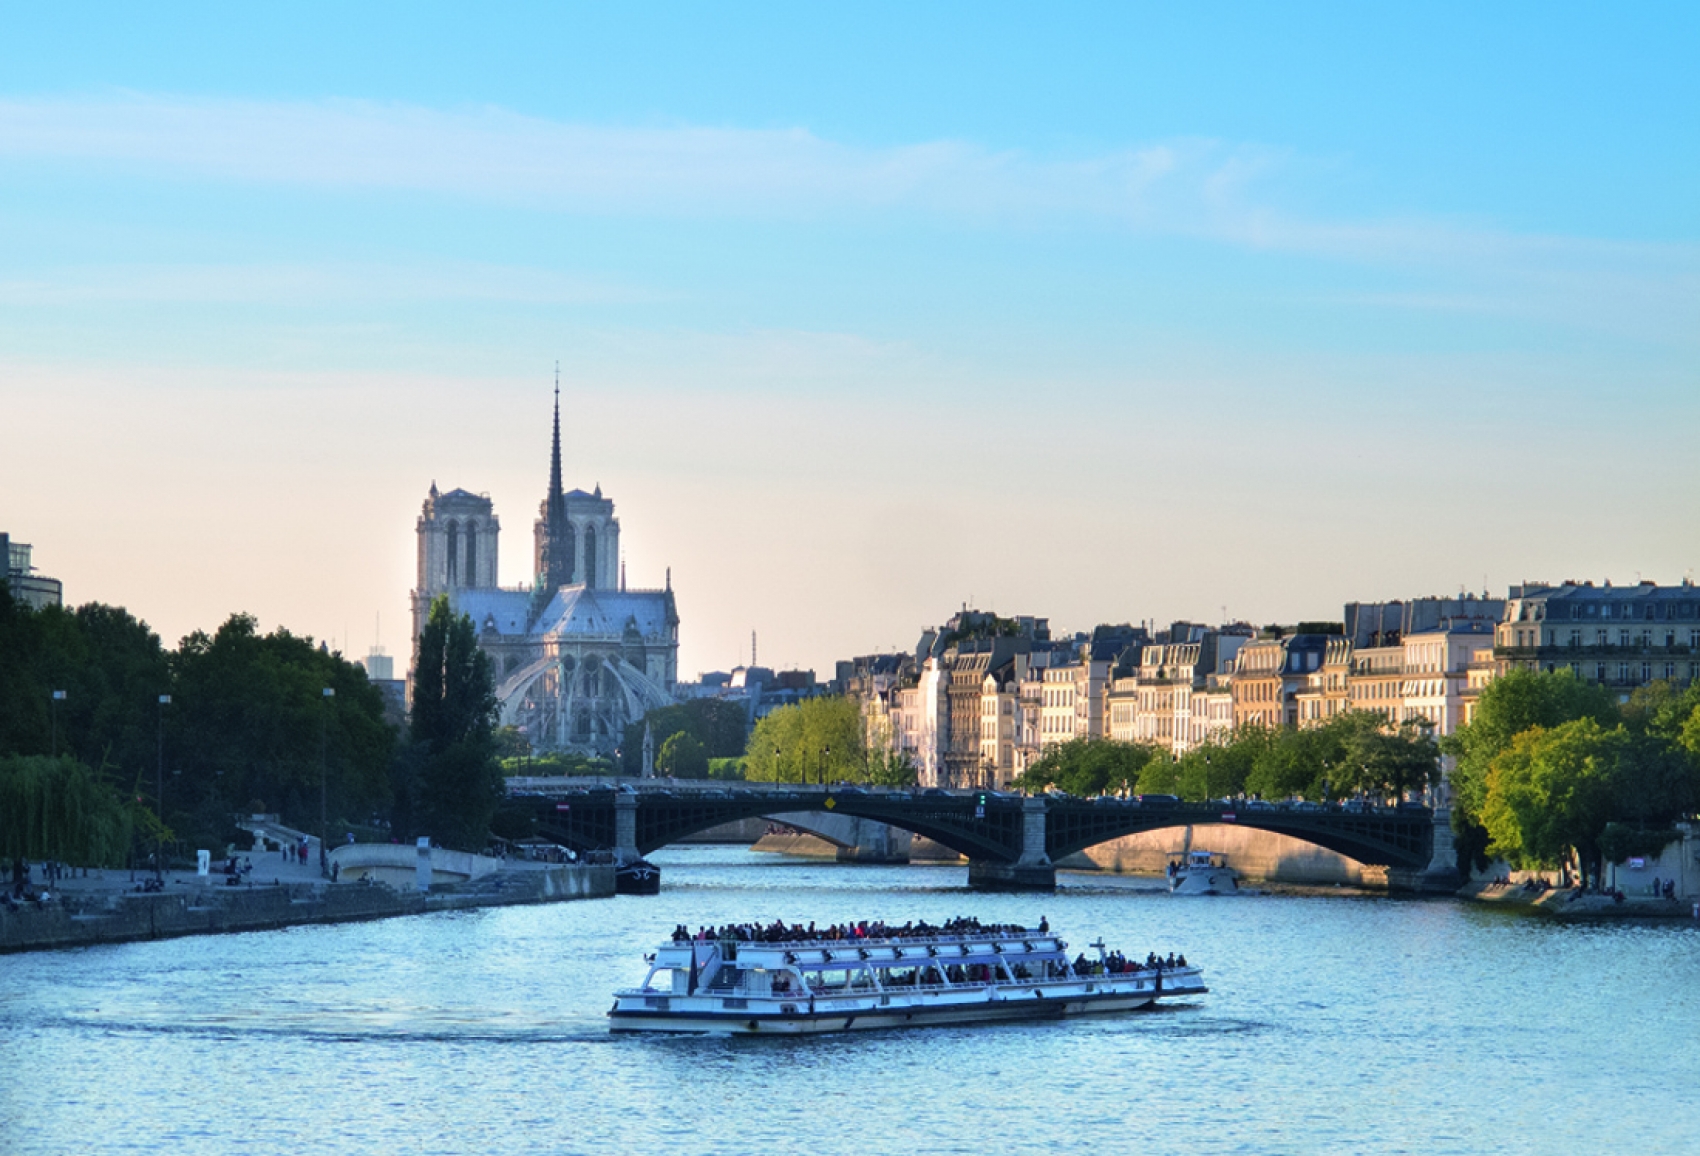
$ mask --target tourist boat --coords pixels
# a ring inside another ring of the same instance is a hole
[[[1232,894],[1238,891],[1237,873],[1227,865],[1226,855],[1205,850],[1189,850],[1183,854],[1171,855],[1168,869],[1171,894],[1208,895]]]
[[[641,986],[616,992],[609,1018],[612,1032],[650,1031],[705,1034],[798,1034],[1035,1019],[1143,1009],[1162,1001],[1205,994],[1201,971],[1181,959],[1153,964],[1122,960],[1095,942],[1096,960],[1069,959],[1067,944],[1055,934],[1005,929],[1000,932],[768,943],[725,939],[669,941],[645,958],[651,966]]]

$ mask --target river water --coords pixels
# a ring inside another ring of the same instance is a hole
[[[962,867],[835,867],[718,847],[663,851],[664,894],[0,958],[0,1153],[474,1153],[998,1153],[1056,1151],[1159,1153],[1688,1153],[1700,1151],[1700,1112],[1691,1089],[1700,1064],[1700,929],[1685,925],[1568,926],[1457,902],[1333,894],[1175,898],[1156,880],[1064,874],[1055,897],[969,894]],[[947,918],[960,914],[1033,925],[1043,914],[1078,947],[1099,936],[1130,953],[1181,951],[1204,968],[1213,991],[1191,1006],[1101,1019],[783,1040],[608,1036],[604,1015],[613,989],[642,979],[642,957],[679,922]]]

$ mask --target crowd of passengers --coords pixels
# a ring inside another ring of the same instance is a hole
[[[791,944],[818,942],[873,941],[926,939],[969,935],[1014,936],[1049,933],[1048,919],[1042,917],[1036,930],[1013,924],[988,924],[971,917],[958,917],[936,926],[924,920],[892,925],[879,921],[863,921],[819,927],[812,921],[806,925],[776,921],[770,924],[730,924],[720,927],[702,926],[693,934],[685,924],[676,926],[671,937],[674,943],[721,941],[738,943]]]
[[[1171,953],[1167,957],[1162,957],[1153,952],[1148,954],[1143,964],[1130,960],[1120,952],[1109,952],[1102,961],[1089,961],[1083,953],[1079,955],[1071,967],[1076,976],[1111,974],[1125,974],[1146,970],[1185,968],[1187,964],[1184,956]]]
[[[1150,952],[1143,964],[1116,952],[1101,960],[1088,960],[1082,953],[1072,964],[1065,960],[1012,964],[1011,973],[1017,981],[1051,981],[1092,976],[1134,974],[1143,971],[1159,971],[1186,967],[1185,956],[1171,953],[1165,957]],[[996,983],[1000,978],[993,964],[950,964],[943,967],[930,963],[929,966],[887,971],[880,982],[883,989],[961,984]],[[772,982],[775,995],[790,994],[793,985],[788,977],[779,974]],[[867,987],[869,982],[866,977],[852,974],[846,983],[852,987]],[[808,990],[812,992],[829,990],[826,985],[813,985]]]

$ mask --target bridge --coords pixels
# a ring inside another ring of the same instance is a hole
[[[1446,812],[1411,806],[1355,811],[1226,802],[1194,803],[1112,798],[1082,799],[929,791],[864,790],[852,787],[728,787],[659,789],[649,780],[641,786],[596,786],[551,790],[520,783],[511,784],[509,802],[529,812],[535,833],[580,852],[605,851],[626,862],[701,831],[737,820],[812,812],[876,822],[924,836],[968,858],[968,886],[978,889],[1054,890],[1056,860],[1121,836],[1186,825],[1228,823],[1277,833],[1324,847],[1365,864],[1387,867],[1390,887],[1401,891],[1452,890],[1458,886]]]

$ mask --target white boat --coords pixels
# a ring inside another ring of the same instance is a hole
[[[1067,944],[1055,934],[1003,928],[984,931],[770,943],[725,938],[673,940],[657,948],[641,986],[616,992],[609,1018],[612,1032],[652,1031],[707,1034],[797,1034],[1033,1019],[1138,1010],[1163,1001],[1206,993],[1200,970],[1180,959],[1129,961],[1094,942],[1095,959],[1069,958]]]
[[[1178,894],[1211,895],[1232,894],[1238,891],[1237,873],[1228,866],[1226,855],[1203,850],[1189,850],[1183,854],[1171,856],[1168,869],[1171,893]]]

